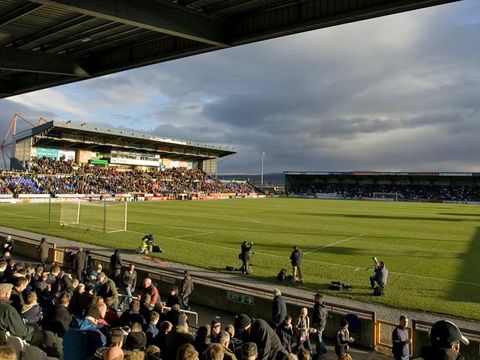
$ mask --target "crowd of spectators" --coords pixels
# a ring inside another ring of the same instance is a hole
[[[209,177],[205,172],[195,169],[177,168],[142,171],[94,165],[76,166],[70,161],[61,161],[45,158],[35,158],[25,164],[26,172],[0,172],[0,190],[7,194],[7,190],[17,196],[21,194],[49,194],[53,196],[57,194],[104,194],[151,193],[157,195],[170,195],[175,196],[181,194],[191,196],[198,193],[211,194],[227,193],[244,194],[255,192],[253,186],[245,183],[225,182]],[[5,183],[3,187],[1,181]]]
[[[381,197],[381,194],[387,194],[391,198],[404,201],[419,201],[423,200],[432,201],[480,201],[480,186],[463,186],[419,185],[396,185],[374,184],[299,184],[290,186],[289,190],[289,194],[293,194],[305,196],[315,196],[318,194],[334,194],[336,197],[349,199],[368,198]]]
[[[64,268],[55,264],[44,263],[49,244],[42,240],[38,247],[39,265],[18,263],[10,256],[15,246],[9,236],[2,247],[4,253],[0,259],[0,341],[13,337],[38,350],[34,358],[22,354],[23,358],[46,359],[46,355],[71,360],[106,359],[110,360],[133,359],[193,360],[248,360],[262,359],[269,360],[309,360],[312,354],[311,347],[303,346],[295,332],[305,329],[298,325],[271,324],[262,319],[252,318],[245,314],[238,315],[233,324],[223,325],[216,319],[195,329],[190,327],[189,319],[184,310],[190,308],[183,295],[185,289],[172,286],[163,302],[159,290],[150,278],[144,279],[136,293],[135,289],[137,276],[133,264],[126,267],[117,251],[111,256],[110,269],[105,269],[94,263],[88,253],[82,249],[66,254],[66,264],[72,268]],[[284,330],[293,335],[279,337],[280,328],[276,329],[276,325],[287,326]],[[188,282],[193,291],[190,274],[186,272],[184,282]],[[125,288],[131,289],[130,295],[126,295]],[[0,352],[5,350],[0,342]]]

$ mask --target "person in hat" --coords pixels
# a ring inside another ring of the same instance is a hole
[[[349,324],[347,320],[346,319],[342,319],[340,323],[340,327],[336,335],[335,351],[339,360],[344,354],[348,353],[349,345],[354,342],[354,339],[350,336],[348,328]]]
[[[240,314],[235,317],[235,326],[242,331],[244,340],[245,339],[256,344],[258,353],[258,359],[265,360],[282,359],[288,355],[278,336],[269,324],[264,319],[253,319],[245,314]]]
[[[217,343],[219,335],[222,329],[221,328],[221,324],[219,320],[215,318],[211,320],[210,325],[211,330],[210,331],[210,337],[211,343]]]
[[[469,340],[463,335],[458,327],[453,322],[446,320],[440,320],[433,324],[430,333],[430,347],[421,352],[424,360],[463,360],[464,358],[460,353],[460,344],[469,345]]]
[[[21,317],[19,313],[10,303],[10,296],[12,291],[13,285],[9,283],[0,283],[0,330],[5,332],[8,331],[13,336],[19,337],[28,341],[31,339],[34,329],[34,327],[26,325]]]
[[[106,346],[106,336],[99,330],[98,321],[100,317],[100,309],[96,306],[91,306],[87,311],[84,318],[74,318],[71,323],[69,329],[65,334],[63,338],[63,350],[65,359],[74,360],[82,360],[87,359],[95,354],[96,350],[101,347]]]
[[[99,296],[106,300],[110,297],[113,301],[113,304],[117,305],[118,301],[118,293],[117,288],[114,281],[113,280],[108,278],[104,272],[100,272],[97,276],[97,279],[99,283],[99,286],[97,296]]]

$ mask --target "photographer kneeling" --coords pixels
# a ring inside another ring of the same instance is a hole
[[[383,261],[378,261],[376,257],[371,257],[374,262],[375,266],[374,271],[374,275],[370,277],[370,283],[371,289],[375,289],[375,281],[378,285],[379,287],[383,292],[383,288],[386,286],[388,275],[388,270]]]

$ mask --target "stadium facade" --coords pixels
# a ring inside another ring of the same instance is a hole
[[[366,199],[400,201],[447,201],[476,202],[480,201],[480,173],[464,172],[379,172],[369,171],[337,172],[315,171],[311,172],[287,171],[285,175],[285,191],[288,196],[293,197],[352,199]]]
[[[69,121],[51,121],[18,133],[14,137],[10,166],[14,170],[23,170],[25,163],[34,157],[46,157],[58,160],[70,160],[79,165],[88,164],[115,166],[121,168],[138,170],[152,168],[174,168],[183,167],[189,169],[199,169],[211,175],[216,174],[218,159],[236,153],[233,148],[162,137],[130,131],[89,126],[85,123],[77,123]]]

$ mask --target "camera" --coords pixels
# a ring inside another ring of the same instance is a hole
[[[372,259],[376,266],[380,265],[379,264],[377,257],[373,256]]]

